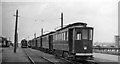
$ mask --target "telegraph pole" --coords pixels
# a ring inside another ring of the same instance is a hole
[[[41,37],[43,34],[43,28],[41,28]]]
[[[16,53],[17,42],[18,38],[17,40],[18,37],[16,36],[18,36],[17,32],[17,28],[18,18],[18,10],[16,10],[16,15],[13,16],[16,16],[15,29],[14,42],[14,53]]]
[[[61,28],[63,28],[63,11],[61,14]]]
[[[36,33],[34,33],[34,38],[36,38]]]

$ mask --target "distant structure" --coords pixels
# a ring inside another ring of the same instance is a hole
[[[11,43],[12,45],[12,42],[6,39],[8,38],[4,37],[0,37],[0,47],[9,47],[10,45]]]
[[[97,46],[100,47],[98,46],[103,47],[115,47],[116,46],[114,42],[94,42],[93,46]]]
[[[120,47],[120,36],[118,35],[116,35],[115,38],[115,43],[116,47]]]
[[[118,27],[120,27],[120,0],[118,3]],[[120,29],[118,29],[118,34],[120,37]]]

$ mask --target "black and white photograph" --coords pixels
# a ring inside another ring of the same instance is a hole
[[[3,64],[120,64],[120,24],[120,0],[1,0],[0,3],[0,63]]]

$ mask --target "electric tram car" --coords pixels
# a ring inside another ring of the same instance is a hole
[[[93,27],[87,27],[87,25],[88,24],[84,23],[78,22],[80,23],[75,23],[67,25],[67,26],[57,30],[56,31],[45,34],[37,38],[34,38],[32,42],[32,46],[35,47],[44,49],[44,51],[50,52],[56,55],[57,56],[61,56],[65,58],[80,59],[85,59],[92,58],[93,54],[91,53],[93,53],[92,49],[93,39]],[[37,46],[38,45],[40,46]]]
[[[21,41],[21,48],[27,48],[28,46],[27,41],[28,40],[24,39],[22,40]]]

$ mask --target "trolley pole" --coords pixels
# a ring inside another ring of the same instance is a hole
[[[63,28],[63,11],[61,14],[61,28]]]
[[[43,35],[43,28],[41,28],[41,35]]]
[[[34,38],[36,38],[36,33],[34,33]]]
[[[15,29],[14,42],[14,53],[16,53],[17,42],[18,38],[17,40],[18,33],[17,35],[17,29],[18,17],[18,10],[16,10],[16,15],[13,16],[16,16]]]

